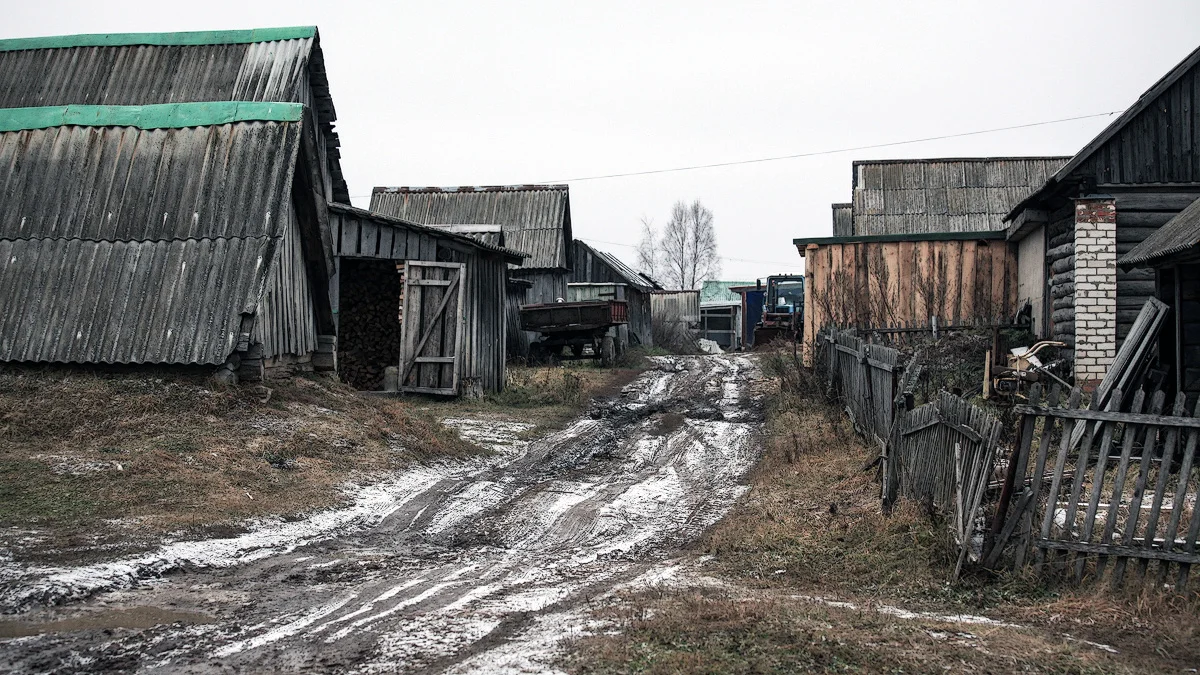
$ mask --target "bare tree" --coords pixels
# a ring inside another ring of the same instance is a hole
[[[718,254],[713,215],[698,199],[689,204],[679,201],[674,204],[670,218],[664,228],[659,244],[663,279],[670,287],[682,289],[697,289],[704,281],[716,278],[720,273],[720,258]]]
[[[636,251],[637,255],[637,267],[639,271],[653,279],[658,280],[661,269],[662,256],[658,246],[659,242],[653,223],[653,219],[643,216],[641,220],[642,228],[642,237],[638,244]]]

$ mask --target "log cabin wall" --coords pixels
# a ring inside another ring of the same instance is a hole
[[[940,325],[1009,322],[1016,310],[1016,247],[989,233],[988,238],[936,240],[870,241],[870,236],[858,241],[807,244],[802,251],[806,259],[804,342],[811,345],[818,331],[827,324],[888,327],[904,325],[928,326],[932,315],[937,317]]]

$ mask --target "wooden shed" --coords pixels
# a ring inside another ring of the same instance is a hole
[[[399,367],[398,390],[403,392],[452,395],[502,391],[506,380],[506,331],[505,302],[507,265],[520,263],[525,255],[466,235],[339,204],[331,204],[331,231],[335,236],[337,267],[334,279],[334,311],[338,326],[339,368],[344,380],[364,390],[384,390],[386,367]]]
[[[859,236],[795,239],[794,243],[805,261],[804,344],[814,344],[816,332],[826,325],[869,326],[928,325],[935,316],[941,325],[1010,321],[1016,310],[1016,257],[1014,248],[1005,241],[1003,232],[958,232],[954,233]]]
[[[649,346],[653,344],[652,314],[650,292],[662,289],[659,284],[649,277],[631,268],[615,256],[595,248],[576,238],[573,243],[573,268],[569,277],[570,299],[596,299],[601,296],[594,296],[600,285],[612,286],[611,290],[601,291],[614,293],[612,298],[627,301],[629,324],[621,327],[619,338],[622,344]]]
[[[548,303],[567,298],[567,285],[572,266],[572,233],[568,185],[509,185],[503,186],[420,187],[375,187],[372,193],[371,211],[417,223],[436,226],[497,225],[501,227],[505,246],[529,254],[521,265],[510,265],[509,278],[517,281],[509,285],[508,348],[510,356],[525,356],[536,334],[520,331],[516,310],[522,304]]]

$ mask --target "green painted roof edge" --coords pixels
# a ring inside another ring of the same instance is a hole
[[[251,121],[295,122],[302,119],[304,105],[297,103],[263,102],[238,102],[234,101],[145,105],[141,106],[112,106],[78,105],[0,109],[0,132],[50,128],[62,126],[124,126],[149,129],[199,127]]]
[[[1006,230],[997,230],[993,231],[933,233],[911,233],[887,235],[852,235],[832,237],[804,238],[793,239],[793,246],[804,246],[810,244],[825,245],[829,244],[862,243],[903,242],[974,240],[982,241],[1003,240],[1006,236]]]
[[[7,51],[98,46],[103,47],[133,45],[196,45],[239,44],[283,40],[312,38],[316,33],[316,26],[299,26],[238,30],[149,33],[126,33],[92,34],[0,39],[0,51]]]

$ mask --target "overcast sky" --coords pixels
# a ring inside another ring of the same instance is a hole
[[[1111,120],[1100,118],[952,139],[749,165],[600,180],[569,179],[873,145],[1121,110],[1200,43],[1200,2],[1193,0],[1132,1],[882,2],[523,2],[504,7],[485,2],[202,2],[5,2],[0,38],[75,33],[222,29],[318,24],[337,112],[344,172],[356,205],[365,206],[372,186],[506,184],[565,180],[570,182],[574,235],[631,261],[643,215],[663,223],[674,200],[699,198],[714,212],[725,279],[747,279],[802,269],[791,238],[830,234],[830,203],[849,200],[852,159],[1073,154]]]

